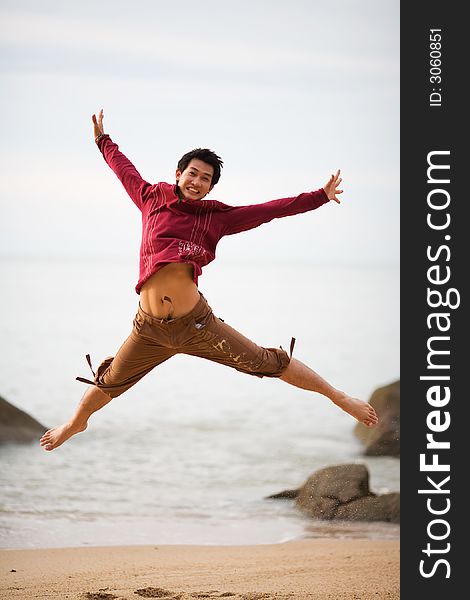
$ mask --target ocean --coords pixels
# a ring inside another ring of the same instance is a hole
[[[298,513],[292,501],[264,499],[270,494],[299,487],[318,468],[348,462],[367,464],[371,488],[376,494],[399,490],[399,459],[384,457],[365,457],[353,431],[355,421],[319,395],[300,390],[275,379],[252,377],[202,359],[178,355],[157,368],[128,392],[91,417],[88,429],[50,454],[37,445],[0,445],[0,547],[21,548],[150,544],[255,544],[274,543],[305,537],[344,537],[397,538],[398,525],[315,521]],[[216,314],[259,345],[288,347],[292,336],[296,337],[295,355],[335,386],[367,401],[374,390],[399,378],[399,270],[394,267],[321,266],[307,263],[249,264],[226,262],[207,266],[199,286]],[[122,259],[1,259],[0,333],[2,344],[0,367],[0,395],[50,428],[69,419],[86,388],[75,376],[91,377],[84,355],[90,353],[95,367],[104,357],[113,355],[130,332],[138,301],[134,288],[138,275],[135,262]]]

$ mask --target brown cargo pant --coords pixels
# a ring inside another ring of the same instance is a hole
[[[282,348],[266,348],[258,346],[214,315],[204,296],[200,292],[200,299],[191,312],[181,317],[170,319],[161,319],[144,312],[139,305],[133,324],[132,332],[120,348],[115,357],[109,357],[102,362],[95,373],[92,368],[90,357],[86,357],[94,377],[93,381],[77,376],[77,380],[94,385],[113,398],[119,396],[135,384],[155,367],[178,353],[193,355],[226,365],[242,372],[260,377],[280,377],[289,364],[295,341],[292,337],[289,356]]]

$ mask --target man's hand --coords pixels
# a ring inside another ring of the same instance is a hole
[[[343,193],[343,190],[337,189],[342,180],[339,176],[340,174],[340,170],[338,170],[335,175],[331,175],[330,179],[328,181],[323,187],[323,189],[328,196],[329,200],[333,200],[339,204],[340,200],[337,197],[337,195]]]
[[[95,141],[97,136],[104,134],[103,123],[104,114],[103,109],[101,109],[97,119],[95,114],[92,115],[92,119],[94,127],[94,133]]]

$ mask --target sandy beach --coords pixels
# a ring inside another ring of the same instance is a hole
[[[348,540],[314,539],[271,545],[239,546],[145,546],[15,550],[1,550],[0,555],[0,597],[5,600],[14,599],[85,599],[94,600],[150,598],[164,598],[168,600],[188,600],[196,598],[230,598],[234,600],[304,599],[327,600],[374,600],[399,598],[399,542],[395,540]]]

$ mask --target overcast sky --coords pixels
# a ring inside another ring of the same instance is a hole
[[[247,258],[254,252],[264,259],[312,260],[320,263],[399,264],[399,0],[213,1],[105,0],[94,2],[0,0],[1,141],[1,177],[0,256],[58,256],[137,257],[140,238],[140,214],[102,158],[93,141],[91,114],[105,108],[105,129],[148,181],[173,181],[178,157],[196,146],[210,147],[223,157],[225,165],[221,180],[208,197],[233,205],[256,203],[320,188],[335,169],[342,168],[345,190],[341,206],[331,203],[311,213],[279,220],[220,242],[219,249],[227,259]]]

